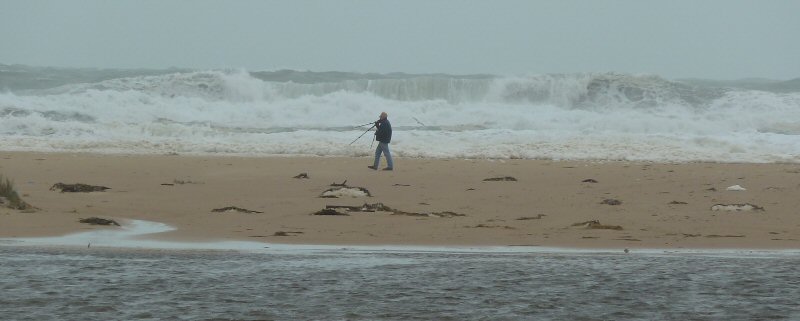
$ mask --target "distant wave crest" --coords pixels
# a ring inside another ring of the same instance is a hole
[[[527,77],[465,77],[442,75],[404,75],[393,78],[386,76],[378,78],[358,78],[351,74],[346,74],[337,79],[329,76],[319,80],[310,76],[299,77],[303,82],[273,80],[277,74],[257,73],[252,74],[242,71],[201,71],[109,79],[94,83],[71,84],[32,92],[38,94],[77,94],[91,90],[134,91],[166,97],[180,96],[233,101],[256,101],[297,98],[305,96],[322,96],[338,92],[370,94],[381,98],[402,101],[444,100],[450,103],[468,103],[472,102],[499,103],[551,104],[559,107],[588,109],[605,108],[646,108],[667,105],[705,106],[711,101],[720,97],[729,90],[721,88],[701,88],[649,75],[639,76],[613,73],[536,75]]]
[[[668,161],[695,161],[800,162],[800,124],[800,92],[774,92],[687,81],[668,80],[658,76],[609,73],[554,74],[507,77],[487,75],[455,75],[369,74],[330,72],[214,70],[210,71],[172,70],[116,71],[21,69],[0,65],[0,133],[0,150],[50,150],[151,153],[169,152],[271,155],[286,154],[358,156],[371,154],[363,146],[347,144],[365,129],[353,126],[371,121],[382,111],[388,111],[397,132],[393,143],[398,156],[421,157],[534,158],[563,159],[618,159]]]

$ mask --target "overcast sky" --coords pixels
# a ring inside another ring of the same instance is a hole
[[[321,71],[391,72],[472,74],[483,73],[510,75],[611,71],[662,75],[669,78],[696,77],[726,79],[757,77],[787,79],[800,77],[800,1],[789,0],[749,1],[727,0],[658,0],[602,1],[577,0],[467,1],[408,0],[386,1],[368,0],[270,1],[202,1],[134,0],[128,1],[0,0],[0,63],[46,66],[115,68],[244,68],[250,70],[291,69]]]

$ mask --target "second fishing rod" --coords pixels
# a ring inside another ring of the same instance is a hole
[[[356,127],[361,127],[372,124],[371,125],[373,126],[370,127],[363,133],[355,139],[349,144],[347,145],[351,145],[354,143],[368,132],[377,126],[377,121],[369,123],[363,125],[355,126]],[[370,148],[372,147],[372,143],[371,142]],[[373,138],[373,143],[374,141],[374,136]]]

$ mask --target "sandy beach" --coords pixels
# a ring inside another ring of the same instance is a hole
[[[800,164],[731,164],[703,163],[673,164],[521,160],[397,159],[395,171],[373,171],[366,168],[370,158],[286,157],[259,158],[239,157],[207,157],[175,155],[137,156],[54,153],[1,152],[0,173],[13,180],[21,197],[39,210],[30,213],[0,208],[0,237],[8,238],[62,235],[91,229],[110,228],[79,223],[80,218],[99,217],[125,222],[134,218],[173,225],[177,230],[150,236],[158,239],[187,241],[240,240],[293,244],[495,246],[514,245],[589,248],[705,248],[800,249],[800,198]],[[345,181],[348,187],[365,188],[372,196],[329,198],[319,196]],[[50,190],[57,183],[80,183],[110,187],[104,192],[74,193]],[[340,215],[312,215],[329,206],[360,206],[383,203],[383,210],[362,212],[338,208]],[[752,204],[756,209],[738,212],[736,205]],[[262,213],[212,210],[233,207]],[[727,190],[736,184],[747,190]],[[293,178],[304,172],[309,178]]]

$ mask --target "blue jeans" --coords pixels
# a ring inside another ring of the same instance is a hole
[[[387,163],[387,168],[393,168],[393,162],[389,148],[389,144],[387,143],[379,142],[376,149],[375,154],[374,167],[377,168],[380,162],[381,153],[384,153]]]

